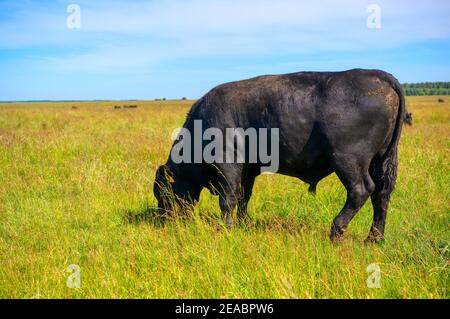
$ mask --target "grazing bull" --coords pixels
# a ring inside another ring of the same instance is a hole
[[[227,128],[279,128],[279,164],[278,173],[299,178],[309,184],[312,191],[320,180],[334,172],[346,188],[347,198],[344,206],[332,223],[330,239],[334,240],[342,237],[349,223],[370,196],[375,214],[367,241],[379,241],[384,239],[385,224],[390,195],[394,188],[397,172],[397,149],[405,116],[405,100],[399,82],[390,74],[377,70],[354,69],[342,72],[303,72],[281,75],[269,75],[220,85],[210,91],[193,105],[183,127],[193,133],[195,120],[202,120],[202,130],[213,127],[223,130]],[[194,204],[198,201],[201,190],[206,187],[214,194],[219,195],[219,203],[225,224],[230,227],[232,210],[237,206],[238,219],[245,217],[248,202],[251,196],[255,179],[261,172],[262,162],[250,163],[246,157],[244,163],[177,163],[169,156],[168,161],[157,169],[154,191],[160,209],[170,211],[182,203]],[[169,202],[167,188],[177,200]],[[172,150],[182,141],[178,138],[172,146]]]

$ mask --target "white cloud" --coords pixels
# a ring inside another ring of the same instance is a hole
[[[26,2],[16,4],[10,18],[0,21],[0,49],[40,47],[52,47],[63,48],[65,53],[48,53],[33,59],[42,67],[63,71],[103,72],[149,68],[161,61],[189,57],[216,56],[260,56],[265,55],[337,52],[354,52],[370,50],[380,50],[435,39],[449,39],[450,35],[450,1],[425,2],[361,0],[323,1],[267,0],[229,1],[221,0],[155,1],[84,1],[76,1],[81,7],[81,30],[68,30],[65,23],[67,15],[66,10],[69,1],[61,1],[57,6]],[[378,3],[382,11],[382,30],[370,30],[366,28],[367,8],[368,3]]]

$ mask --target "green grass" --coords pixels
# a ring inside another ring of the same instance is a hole
[[[338,244],[331,244],[328,238],[329,226],[345,201],[344,189],[334,174],[321,182],[315,197],[307,193],[307,186],[296,179],[279,175],[263,175],[258,178],[249,207],[251,222],[246,226],[237,226],[228,232],[222,228],[217,198],[204,191],[193,218],[185,220],[174,220],[163,225],[153,222],[147,209],[156,205],[152,190],[155,168],[166,160],[171,145],[170,132],[182,124],[192,101],[136,102],[138,109],[114,110],[113,105],[125,102],[10,103],[0,105],[0,298],[92,298],[129,297],[161,298],[194,297],[263,298],[450,298],[450,213],[449,209],[450,187],[450,102],[437,103],[437,97],[408,97],[407,104],[414,117],[414,126],[404,128],[401,142],[397,188],[393,194],[388,218],[385,243],[378,245],[363,245],[372,220],[372,209],[369,201],[350,224],[345,240]],[[376,262],[381,268],[381,288],[368,289],[366,267]],[[81,267],[81,288],[71,290],[66,284],[70,263]]]

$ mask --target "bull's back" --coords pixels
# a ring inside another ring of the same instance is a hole
[[[320,171],[324,174],[330,172],[333,154],[343,153],[358,156],[363,153],[365,157],[383,153],[392,137],[399,106],[399,97],[389,81],[390,74],[375,70],[351,70],[343,72],[304,72],[281,75],[262,76],[251,79],[223,84],[215,88],[202,98],[203,102],[197,117],[207,121],[208,125],[224,129],[228,127],[255,128],[265,127],[272,128],[279,128],[280,138],[280,172],[308,179],[308,169],[315,175]]]

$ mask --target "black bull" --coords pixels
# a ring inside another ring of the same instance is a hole
[[[224,130],[228,128],[279,128],[279,173],[298,178],[309,184],[312,191],[321,179],[335,172],[347,191],[347,198],[344,206],[333,222],[330,236],[332,240],[342,237],[349,223],[370,196],[375,216],[367,240],[376,241],[384,239],[385,222],[390,195],[394,188],[397,172],[397,150],[404,118],[406,114],[404,96],[399,82],[391,75],[383,71],[356,69],[342,72],[304,72],[281,75],[269,75],[220,85],[213,89],[194,104],[187,117],[184,127],[192,132],[194,120],[202,120],[203,129],[214,127]],[[231,226],[231,216],[236,205],[238,218],[246,217],[247,204],[251,196],[255,178],[260,174],[262,163],[175,163],[170,156],[166,164],[159,167],[156,173],[154,192],[160,209],[171,210],[181,202],[192,204],[198,201],[201,190],[206,187],[219,196],[219,203],[226,226]],[[168,189],[177,200],[169,202],[163,189]]]

